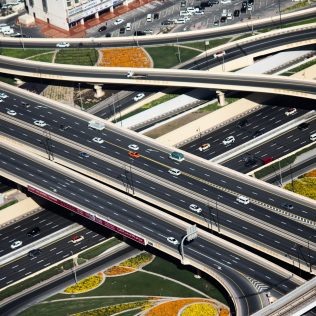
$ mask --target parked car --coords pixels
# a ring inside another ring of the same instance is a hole
[[[111,33],[106,33],[105,37],[111,37],[112,36]]]
[[[17,112],[13,110],[9,110],[8,109],[7,114],[11,116],[16,116],[17,114]]]
[[[11,249],[15,249],[21,246],[22,246],[23,242],[22,244],[22,241],[18,240],[16,241],[14,241],[11,245]]]
[[[219,20],[215,20],[213,23],[214,26],[219,26]]]
[[[225,145],[229,145],[235,142],[235,137],[231,135],[231,136],[226,137],[223,141],[222,143]]]
[[[28,256],[32,258],[36,257],[41,254],[42,250],[40,249],[33,249],[28,252]]]
[[[84,240],[84,236],[80,235],[75,235],[71,237],[71,242],[73,243],[77,243],[83,240]]]
[[[180,6],[182,7],[186,7],[186,1],[181,1]]]
[[[286,116],[291,116],[296,114],[297,113],[297,109],[295,108],[289,108],[285,113]]]
[[[107,28],[108,27],[104,25],[102,26],[98,29],[98,32],[102,32],[106,30]]]
[[[166,21],[162,21],[161,24],[162,25],[171,25],[175,22],[168,20],[164,20]]]
[[[205,151],[210,148],[210,143],[205,143],[201,145],[198,149],[198,150],[202,152],[203,151]]]
[[[240,12],[241,13],[246,13],[247,11],[247,7],[241,7]]]
[[[178,245],[179,244],[178,240],[173,237],[167,237],[167,241],[175,245]]]
[[[144,36],[147,34],[145,32],[141,31],[135,31],[134,34],[134,36]]]
[[[128,154],[130,157],[135,158],[139,158],[142,156],[137,152],[129,151]]]
[[[194,204],[190,204],[189,209],[190,207],[190,210],[194,211],[192,212],[201,213],[202,211],[202,209],[198,206]]]
[[[116,20],[115,19],[114,25],[119,25],[123,23],[124,23],[125,20],[121,18],[120,18]]]
[[[124,34],[126,29],[124,28],[126,27],[122,27],[122,29],[121,27],[119,33],[122,34]]]
[[[34,123],[35,125],[41,127],[45,127],[47,125],[45,121],[41,120],[35,120]]]
[[[149,29],[147,29],[143,31],[145,34],[151,34],[149,35],[153,34],[153,30]]]
[[[228,12],[227,16],[227,20],[232,20],[233,16],[232,18],[232,13],[230,12]]]
[[[172,175],[177,176],[181,175],[181,171],[175,168],[172,168],[167,171]]]
[[[248,4],[247,7],[248,11],[252,11],[253,9],[253,5],[252,4]]]
[[[139,146],[135,144],[131,144],[127,147],[130,149],[134,151],[135,151],[139,150]]]
[[[159,13],[154,13],[153,18],[154,16],[154,20],[159,19]]]
[[[234,9],[234,17],[239,17],[240,15],[240,10],[236,9],[235,11]]]
[[[105,142],[104,141],[102,138],[98,137],[94,137],[92,140],[97,143],[101,144]]]
[[[226,23],[227,21],[227,17],[226,16],[222,16],[220,19],[220,23]]]
[[[58,48],[69,48],[70,47],[70,43],[64,42],[60,42],[62,43],[57,43],[56,46]]]
[[[39,234],[40,234],[40,229],[39,227],[35,227],[33,228],[29,231],[27,232],[27,236],[29,237],[33,237]]]

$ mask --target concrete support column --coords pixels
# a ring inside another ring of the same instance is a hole
[[[102,85],[95,84],[94,87],[94,88],[96,91],[97,92],[93,95],[97,98],[100,98],[101,97],[105,94],[103,90],[102,89]]]
[[[97,11],[95,14],[95,18],[98,19],[99,19],[99,13]]]
[[[20,78],[14,78],[14,80],[16,84],[16,85],[20,86],[20,85],[24,84],[24,80],[23,82]]]
[[[114,9],[112,5],[110,8],[110,12],[114,12]]]
[[[216,92],[218,99],[219,105],[221,106],[225,106],[227,104],[225,99],[225,95],[224,92],[223,92],[219,90],[216,91]]]
[[[84,19],[82,19],[84,18],[80,19],[80,24],[83,25],[84,25]]]

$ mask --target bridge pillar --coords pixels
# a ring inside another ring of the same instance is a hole
[[[83,25],[84,25],[84,19],[82,19],[84,18],[80,19],[80,24]]]
[[[19,78],[14,78],[14,80],[17,86],[18,84],[18,86],[24,84],[24,82]]]
[[[110,8],[110,11],[111,13],[114,12],[114,9],[112,5]]]
[[[98,19],[99,19],[99,13],[97,11],[95,14],[95,18]]]
[[[94,95],[96,98],[100,98],[101,97],[105,94],[103,90],[102,89],[102,85],[95,84],[94,87],[94,88],[96,91]]]
[[[227,104],[225,99],[225,95],[224,92],[223,92],[219,90],[217,90],[216,93],[218,98],[218,102],[220,106],[225,106]]]

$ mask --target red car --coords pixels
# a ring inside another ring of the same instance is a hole
[[[137,152],[135,152],[129,151],[128,154],[130,157],[135,158],[139,158],[142,156]]]
[[[84,236],[80,235],[81,236],[77,235],[75,235],[71,237],[71,242],[73,243],[77,243],[83,240],[84,238]]]
[[[265,158],[261,158],[261,160],[264,165],[268,164],[273,161],[273,157],[263,157]]]

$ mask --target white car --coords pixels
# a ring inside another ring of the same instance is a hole
[[[230,11],[227,15],[227,20],[232,20],[233,16],[232,18],[232,14]]]
[[[14,241],[11,245],[11,249],[14,249],[20,247],[22,245],[22,241],[18,240],[16,241]]]
[[[0,98],[0,103],[4,102],[4,100]]]
[[[176,24],[185,24],[186,22],[187,21],[183,18],[178,18],[180,19],[177,19],[173,22]]]
[[[253,5],[252,4],[248,4],[247,9],[249,10],[247,11],[252,11],[253,9]]]
[[[120,18],[121,19],[117,19],[114,23],[114,25],[119,25],[123,23],[124,23],[125,20]]]
[[[170,168],[172,169],[168,170],[169,173],[175,176],[177,176],[181,175],[181,171],[175,168]]]
[[[139,146],[135,144],[131,144],[127,147],[130,149],[134,151],[135,151],[139,150]]]
[[[190,204],[189,209],[190,207],[190,210],[194,211],[192,212],[201,213],[202,211],[202,209],[196,205],[194,204]]]
[[[210,143],[205,143],[201,145],[201,146],[197,149],[202,152],[205,151],[210,148]]]
[[[8,109],[7,114],[13,116],[17,115],[17,112],[13,110],[9,110]]]
[[[175,245],[178,245],[179,244],[178,240],[173,237],[167,237],[167,241]]]
[[[41,120],[38,120],[34,121],[34,124],[40,127],[45,127],[47,125],[45,121]]]
[[[94,137],[93,140],[95,142],[100,144],[104,143],[104,140],[102,138],[98,137]]]
[[[0,98],[4,99],[8,97],[8,95],[4,93],[0,93]]]
[[[133,98],[136,103],[138,101],[145,97],[145,94],[144,93],[140,93],[138,94]]]
[[[230,0],[221,0],[221,4],[231,4],[232,1]]]
[[[222,51],[218,52],[213,55],[215,59],[221,57],[222,57],[227,53],[225,51]]]
[[[295,115],[297,113],[297,109],[295,108],[291,108],[289,109],[285,112],[286,117],[287,116]]]
[[[153,34],[153,30],[149,29],[147,29],[143,31],[145,34]]]
[[[197,11],[193,13],[195,14],[193,15],[204,15],[204,11]]]
[[[60,42],[62,43],[57,43],[56,46],[58,48],[66,48],[70,47],[70,43],[64,42]]]
[[[228,137],[224,139],[222,143],[225,145],[229,145],[235,142],[235,137],[233,136],[228,136]]]

